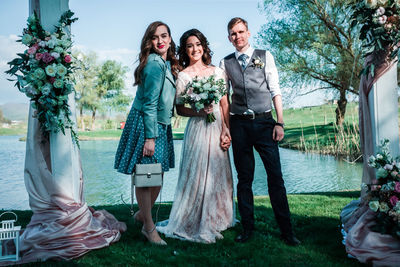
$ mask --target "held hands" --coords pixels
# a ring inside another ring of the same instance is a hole
[[[154,155],[155,149],[155,140],[153,139],[145,139],[145,143],[143,149],[143,156],[148,156],[150,157]]]
[[[227,127],[223,127],[220,137],[220,146],[223,151],[227,151],[229,149],[231,142],[231,138],[229,130]]]
[[[282,126],[276,125],[275,124],[273,131],[273,135],[272,137],[274,141],[278,141],[278,142],[282,140],[284,137],[284,130]]]

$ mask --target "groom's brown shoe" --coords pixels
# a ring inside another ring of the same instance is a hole
[[[243,231],[242,233],[238,235],[235,239],[236,242],[240,243],[244,243],[248,241],[251,237],[252,235],[252,231]]]

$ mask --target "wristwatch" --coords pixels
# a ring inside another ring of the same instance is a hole
[[[277,122],[274,124],[277,125],[283,128],[284,128],[284,125],[286,124]]]

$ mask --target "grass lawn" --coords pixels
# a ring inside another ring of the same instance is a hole
[[[111,139],[109,140],[115,139],[119,139],[122,133],[122,130],[118,129],[108,129],[110,130],[106,130],[86,131],[79,131],[78,134],[80,140],[93,140],[100,139],[104,140]]]
[[[140,232],[141,226],[134,223],[127,209],[122,205],[95,207],[97,209],[106,209],[128,225],[128,231],[123,234],[120,241],[106,248],[93,251],[78,259],[68,262],[68,266],[208,266],[362,266],[356,260],[347,258],[344,247],[341,242],[340,223],[339,215],[342,208],[352,200],[358,197],[361,192],[339,192],[289,195],[288,199],[292,214],[292,219],[297,237],[302,241],[302,245],[295,247],[288,246],[279,240],[279,233],[268,197],[255,197],[255,211],[256,227],[255,234],[249,242],[241,245],[233,241],[240,229],[239,224],[233,228],[223,232],[224,238],[215,244],[202,244],[186,242],[167,238],[168,246],[164,247],[157,247],[146,242]],[[20,223],[24,226],[28,223],[31,215],[31,211],[17,211]],[[167,218],[171,208],[171,203],[164,203],[160,209],[159,219],[162,220]],[[65,266],[65,262],[48,261],[39,265],[48,266]]]
[[[20,125],[16,126],[12,126],[11,128],[4,128],[0,127],[0,136],[7,135],[26,135],[27,129],[26,125]]]

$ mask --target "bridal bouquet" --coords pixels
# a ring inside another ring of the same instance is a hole
[[[400,164],[399,159],[393,159],[389,151],[388,145],[389,141],[384,139],[381,146],[381,152],[376,155],[369,158],[369,166],[377,169],[376,173],[377,181],[375,184],[367,185],[368,192],[367,199],[370,209],[376,212],[376,224],[371,229],[371,230],[385,234],[390,234],[395,237],[400,239]]]
[[[31,15],[28,19],[28,25],[23,31],[22,39],[16,42],[21,42],[29,48],[22,53],[19,53],[17,58],[8,63],[10,68],[6,73],[17,78],[9,81],[16,81],[15,86],[31,100],[31,105],[36,111],[34,116],[38,119],[42,131],[44,136],[48,137],[50,132],[57,132],[62,131],[65,135],[65,128],[70,128],[72,137],[78,145],[78,138],[76,133],[73,128],[73,122],[70,117],[71,113],[68,103],[68,95],[74,90],[70,75],[72,72],[72,57],[70,53],[72,42],[65,28],[78,18],[72,18],[74,13],[70,11],[66,11],[61,17],[58,24],[55,27],[55,32],[51,33],[43,29],[36,14]]]
[[[181,98],[184,104],[188,104],[194,109],[198,112],[204,107],[213,103],[218,103],[222,96],[226,94],[226,85],[224,79],[216,79],[215,75],[212,75],[206,78],[201,78],[195,77],[192,81],[187,84],[185,91],[181,94]],[[216,121],[215,115],[212,113],[207,115],[207,119],[206,120],[208,123]]]
[[[392,60],[397,56],[400,39],[400,0],[352,0],[350,6],[354,11],[352,17],[351,27],[361,26],[361,28],[356,30],[360,32],[359,39],[363,41],[362,52],[365,57],[371,54],[385,53],[388,52],[388,56]],[[364,74],[368,74],[368,69],[373,77],[376,66],[372,63],[362,70]]]

